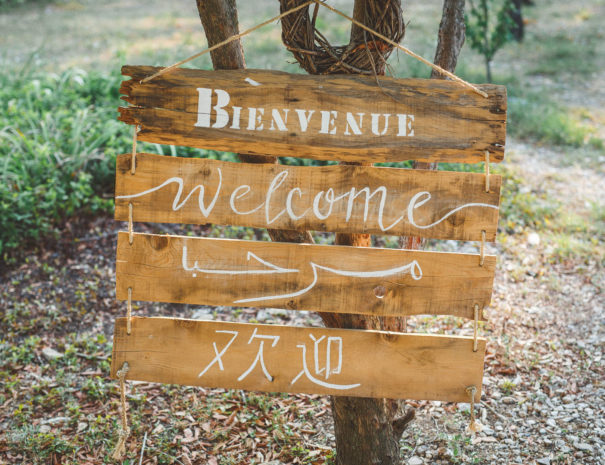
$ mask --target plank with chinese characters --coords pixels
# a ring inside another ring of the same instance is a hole
[[[421,399],[460,402],[468,401],[467,387],[476,385],[478,392],[476,398],[480,398],[485,347],[485,339],[478,337],[478,350],[473,352],[473,337],[406,334],[377,331],[313,328],[188,320],[167,318],[147,318],[133,317],[131,335],[126,333],[126,318],[118,318],[115,325],[111,372],[112,377],[126,361],[130,367],[126,379],[151,382],[276,392],[294,392],[367,397]]]
[[[480,266],[479,255],[453,253],[353,247],[169,236],[134,233],[131,245],[128,232],[121,232],[118,236],[116,273],[117,299],[128,299],[128,289],[132,288],[132,300],[138,300],[196,304],[259,307],[274,307],[298,310],[383,315],[442,314],[473,318],[475,305],[484,308],[490,304],[495,265],[495,256],[485,256],[484,266]]]
[[[224,224],[265,228],[419,236],[432,238],[480,241],[485,230],[487,241],[494,241],[497,229],[501,176],[490,175],[489,192],[485,191],[485,174],[354,166],[334,166],[312,167],[222,162],[218,160],[171,157],[141,153],[136,155],[136,173],[131,175],[131,154],[119,155],[117,161],[115,218],[126,222],[129,217],[129,204],[133,204],[133,220],[147,222]]]
[[[144,141],[243,153],[348,161],[391,162],[413,159],[437,162],[482,162],[485,158],[485,151],[489,151],[491,161],[498,162],[503,159],[506,128],[506,87],[488,84],[477,86],[488,94],[488,99],[454,82],[445,80],[401,79],[378,77],[353,75],[313,76],[263,70],[222,70],[214,71],[177,69],[143,83],[139,81],[160,69],[147,66],[124,66],[121,73],[133,78],[123,82],[120,91],[132,106],[119,108],[121,121],[141,127],[138,138]]]

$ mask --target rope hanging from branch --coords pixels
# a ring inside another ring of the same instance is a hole
[[[298,15],[300,23],[295,26],[307,29],[307,42],[311,36],[314,42],[317,33],[321,43],[329,45],[327,41],[314,27],[319,4],[324,7],[345,18],[360,28],[381,40],[367,40],[367,36],[363,36],[363,41],[359,43],[353,42],[347,46],[326,48],[324,52],[331,57],[324,65],[325,69],[324,73],[336,74],[338,66],[347,69],[346,73],[381,74],[380,70],[386,66],[386,59],[395,47],[458,83],[487,98],[488,94],[439,66],[434,64],[401,45],[396,41],[348,16],[340,11],[319,0],[308,0],[301,4],[297,4],[283,13],[246,30],[174,64],[162,69],[154,74],[142,79],[141,83],[147,82],[209,52],[241,38],[250,33],[272,22],[281,19],[284,24],[289,16],[299,11],[304,11],[306,15]],[[388,0],[388,7],[380,5],[383,16],[374,18],[381,27],[385,28],[399,40],[404,36],[404,27],[400,8],[396,0]],[[313,46],[309,49],[302,48],[296,49],[302,60],[304,55],[315,56],[321,52]],[[363,62],[363,54],[371,65],[371,71],[358,68]],[[288,44],[288,34],[284,33],[284,43],[292,52],[295,48],[295,42]],[[311,4],[315,4],[313,19],[308,19],[308,8]],[[368,6],[365,14],[376,14],[375,10],[378,6]],[[368,5],[376,5],[381,2],[377,0],[368,0]],[[294,24],[286,30],[295,31]],[[279,0],[283,10],[283,5],[287,0]],[[394,16],[397,11],[399,20],[395,21]],[[300,3],[300,0],[289,0],[294,3]],[[311,74],[320,74],[318,71]]]

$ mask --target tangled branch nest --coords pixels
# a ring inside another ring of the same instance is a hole
[[[353,24],[350,43],[346,45],[332,46],[316,26],[319,4],[313,4],[282,18],[282,41],[303,68],[310,74],[355,74],[378,75],[384,74],[387,60],[392,51],[393,47],[372,34]],[[404,36],[405,28],[402,15],[401,0],[364,0],[354,8],[364,8],[363,15],[354,14],[355,18],[366,26],[399,43]],[[301,4],[306,0],[280,0],[280,12],[284,12]],[[308,15],[310,8],[313,8],[312,16]]]

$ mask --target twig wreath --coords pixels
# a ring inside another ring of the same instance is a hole
[[[362,29],[359,34],[352,34],[350,44],[333,46],[316,27],[316,22],[320,5],[316,3],[313,7],[312,17],[309,13],[310,5],[282,18],[282,41],[302,67],[310,74],[353,74],[380,75],[384,74],[387,60],[394,47]],[[365,10],[362,23],[398,44],[404,36],[405,31],[400,0],[367,0],[362,5]],[[306,0],[280,0],[280,12],[285,12],[302,4]]]

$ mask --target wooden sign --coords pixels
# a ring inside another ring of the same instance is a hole
[[[116,282],[118,299],[128,299],[128,288],[132,288],[132,300],[139,300],[197,304],[260,307],[275,307],[288,309],[381,315],[442,314],[472,318],[475,303],[481,308],[490,304],[496,257],[487,255],[483,266],[479,266],[479,255],[404,250],[315,245],[135,234],[130,245],[128,232],[118,235]]]
[[[490,96],[485,98],[451,81],[344,75],[316,76],[257,70],[234,70],[212,71],[177,69],[143,84],[139,81],[160,69],[147,66],[124,66],[121,73],[133,78],[123,83],[120,91],[132,106],[120,109],[120,120],[140,127],[139,140],[243,153],[350,161],[378,162],[414,159],[438,162],[479,162],[484,160],[484,152],[489,150],[491,162],[501,161],[504,153],[506,116],[506,90],[504,86],[484,85],[477,86]]]
[[[385,398],[405,398],[468,402],[467,386],[475,385],[478,390],[476,398],[480,398],[485,340],[479,337],[477,351],[473,353],[473,339],[469,337],[391,333],[386,332],[227,323],[163,318],[133,318],[131,335],[126,334],[126,318],[118,318],[115,326],[111,373],[114,378],[125,361],[129,366],[128,379],[173,384],[280,392],[293,392]]]
[[[501,178],[497,175],[490,175],[490,191],[485,193],[485,174],[352,166],[301,167],[278,165],[233,163],[204,159],[181,158],[137,153],[135,175],[131,175],[131,154],[118,156],[117,164],[115,218],[126,222],[129,217],[129,204],[133,204],[133,220],[146,222],[230,224],[263,228],[309,230],[418,236],[434,238],[481,241],[481,230],[486,231],[486,241],[494,241],[496,236]]]

